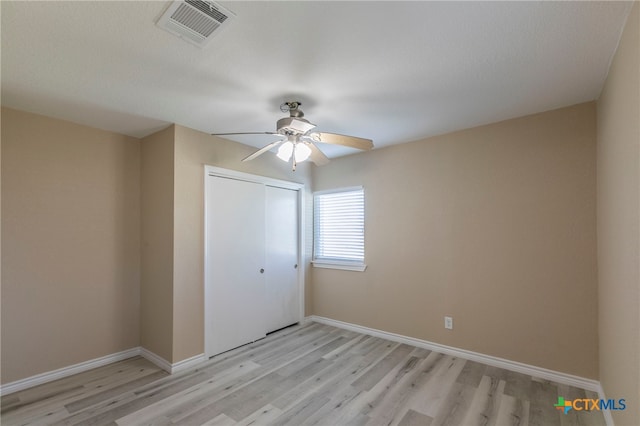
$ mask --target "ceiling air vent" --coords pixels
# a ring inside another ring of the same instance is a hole
[[[235,16],[234,14],[220,5],[210,1],[188,0],[183,0],[179,1],[174,1],[157,22],[158,26],[172,33],[197,46],[202,47],[216,34],[228,24]]]

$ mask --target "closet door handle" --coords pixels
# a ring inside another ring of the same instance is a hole
[[[264,268],[261,268],[260,271],[261,274],[264,273]]]
[[[295,264],[294,267],[294,269],[297,269],[298,268],[298,264]]]

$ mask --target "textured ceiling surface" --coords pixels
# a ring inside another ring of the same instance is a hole
[[[307,119],[318,125],[318,130],[370,138],[380,147],[597,99],[632,3],[628,2],[398,2],[225,1],[219,3],[237,15],[234,20],[202,49],[190,44],[154,25],[171,2],[139,1],[23,2],[1,1],[1,67],[2,105],[140,137],[173,123],[210,133],[275,130],[275,121],[284,116],[278,106],[286,100],[300,100]],[[258,148],[270,141],[266,135],[232,138]],[[354,152],[336,147],[322,147],[332,157]]]

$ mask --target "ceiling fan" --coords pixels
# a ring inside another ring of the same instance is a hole
[[[329,162],[328,157],[314,144],[318,142],[341,145],[362,150],[369,150],[373,148],[372,140],[368,139],[331,133],[319,132],[311,132],[316,126],[304,118],[304,113],[299,108],[302,104],[296,101],[282,103],[279,109],[283,112],[289,112],[289,117],[278,119],[275,132],[256,132],[218,133],[212,135],[219,136],[263,134],[282,136],[282,139],[269,144],[246,157],[241,161],[249,161],[278,146],[277,156],[284,161],[292,163],[292,168],[295,172],[297,164],[308,159],[319,166]]]

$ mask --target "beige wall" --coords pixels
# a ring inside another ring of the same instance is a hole
[[[175,140],[175,173],[174,268],[174,286],[173,363],[204,352],[203,260],[204,256],[204,165],[210,165],[283,180],[304,183],[309,189],[309,164],[301,164],[296,172],[292,172],[288,166],[271,154],[266,154],[253,161],[244,163],[240,161],[256,149],[234,142],[176,125]],[[312,212],[307,210],[308,216]]]
[[[301,165],[295,173],[271,154],[247,163],[240,162],[253,148],[178,126],[172,126],[140,140],[10,109],[2,109],[2,270],[2,383],[10,382],[139,346],[143,347],[173,363],[203,353],[203,193],[204,163],[274,178],[305,183],[310,192],[309,165]],[[307,224],[311,221],[311,210],[307,208]]]
[[[140,255],[140,146],[136,139],[63,121],[2,108],[2,318],[2,383],[6,383],[138,346]]]
[[[626,398],[627,410],[613,413],[617,425],[640,425],[640,4],[636,3],[629,17],[598,104],[598,136],[597,191],[599,294],[600,377],[607,398]]]
[[[364,273],[312,268],[314,314],[594,379],[598,378],[595,199],[595,107],[594,102],[557,110],[337,159],[328,165],[313,170],[314,191],[362,184],[365,189],[366,219],[366,269]],[[454,316],[454,331],[444,330],[443,316]]]
[[[172,359],[173,343],[173,248],[174,194],[174,139],[175,127],[171,126],[166,129],[149,136],[141,140],[141,215],[142,219],[141,234],[141,272],[140,291],[141,295],[140,318],[140,343],[145,348],[169,361]]]

